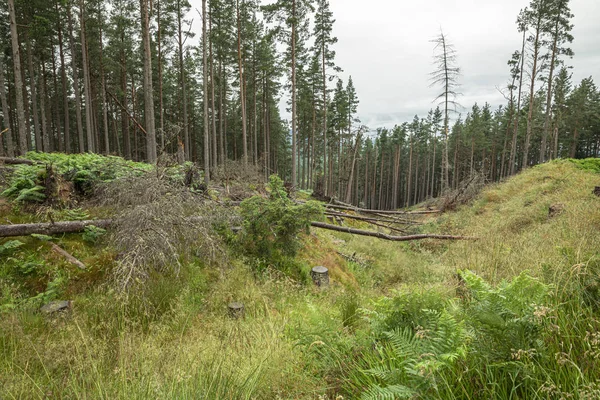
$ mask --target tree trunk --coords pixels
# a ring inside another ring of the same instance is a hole
[[[183,137],[185,157],[186,161],[191,159],[191,145],[188,122],[188,105],[186,80],[183,56],[183,39],[182,24],[181,5],[181,1],[177,0],[177,5],[178,40],[178,51],[179,71],[179,75],[181,91],[182,113],[183,111],[182,119]],[[208,146],[206,142],[204,146]]]
[[[73,83],[75,98],[75,103],[76,117],[78,136],[78,142],[79,152],[81,153],[85,152],[83,130],[83,123],[81,109],[81,95],[79,87],[79,73],[76,62],[76,53],[71,12],[69,4],[66,6],[69,32],[69,38],[71,54],[71,61],[73,73]]]
[[[85,103],[86,126],[87,152],[95,152],[94,140],[93,117],[93,111],[91,89],[91,82],[89,70],[87,49],[87,45],[85,24],[84,1],[80,0],[80,28],[81,50],[82,58],[83,80]]]
[[[203,73],[203,112],[204,144],[204,171],[205,175],[204,177],[205,185],[208,187],[210,181],[209,146],[209,137],[208,114],[208,74],[207,67],[208,69],[207,56],[207,35],[206,0],[202,0],[202,41]]]
[[[39,116],[38,101],[36,78],[37,74],[35,73],[33,59],[33,55],[31,41],[28,34],[26,34],[27,54],[27,58],[29,73],[30,92],[32,108],[32,114],[34,126],[34,135],[35,147],[36,151],[43,151],[42,139],[41,137]]]
[[[141,0],[142,34],[144,61],[144,116],[146,128],[146,145],[147,151],[146,158],[149,163],[155,164],[157,160],[157,156],[154,111],[152,80],[151,50],[150,43],[150,22],[148,4],[148,0]]]
[[[291,85],[292,121],[292,174],[292,186],[294,189],[297,185],[296,169],[297,157],[296,128],[296,117],[297,119],[296,110],[296,31],[297,27],[296,14],[296,0],[292,0],[292,13],[291,42]]]
[[[533,126],[533,112],[535,100],[535,82],[538,72],[537,68],[540,46],[540,37],[542,26],[542,15],[541,11],[538,11],[538,15],[536,27],[536,32],[533,47],[533,55],[531,75],[529,101],[529,107],[527,123],[527,130],[523,154],[522,169],[526,168],[528,165],[528,156]]]
[[[26,122],[24,110],[25,110],[23,91],[23,78],[21,68],[21,61],[15,11],[14,0],[8,0],[8,7],[10,22],[11,38],[15,86],[15,91],[17,114],[17,125],[18,133],[19,153],[22,155],[26,153],[28,149],[27,140]]]
[[[559,24],[565,2],[561,0],[558,2],[558,6],[553,35],[553,41],[550,65],[549,64],[548,85],[546,103],[545,118],[542,136],[542,140],[540,150],[540,162],[546,162],[546,157],[547,139],[551,129],[551,118],[552,112],[551,108],[552,100],[552,94],[553,76],[557,54],[557,50],[559,33]]]
[[[0,225],[0,237],[27,236],[33,234],[39,234],[50,235],[62,233],[75,233],[84,231],[86,227],[92,225],[101,228],[108,228],[114,221],[107,219],[105,220],[95,220],[73,221],[63,222],[45,223],[23,224]]]
[[[64,55],[63,43],[62,28],[62,22],[57,18],[57,26],[59,50],[59,53],[61,65],[61,82],[63,99],[64,117],[64,150],[68,155],[71,151],[70,138],[70,126],[69,105],[69,101],[67,88],[66,65]],[[58,3],[57,1],[56,7],[57,17],[59,13]],[[59,136],[59,142],[60,140],[60,134]]]
[[[0,58],[0,102],[2,109],[3,119],[4,123],[3,126],[0,126],[0,132],[4,132],[0,136],[3,138],[6,144],[6,152],[9,157],[14,157],[15,155],[12,133],[9,115],[9,108],[7,100],[7,96],[6,91],[4,73],[4,66],[3,61],[1,56]]]
[[[242,160],[244,166],[246,166],[248,162],[247,140],[246,99],[243,64],[242,55],[241,32],[241,20],[239,0],[236,0],[237,31],[237,43],[238,63],[240,86],[241,120],[242,128],[241,126],[242,134],[242,144],[243,148],[242,155],[243,159]]]
[[[354,172],[359,146],[360,148],[361,135],[362,134],[358,133],[355,144],[354,149],[350,172],[346,191],[346,195],[345,200],[347,203],[351,203],[352,195],[352,185],[354,181]]]

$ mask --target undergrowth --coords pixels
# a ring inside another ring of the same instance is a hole
[[[600,399],[600,253],[600,200],[591,193],[598,180],[595,161],[584,161],[584,168],[571,161],[557,161],[531,168],[505,182],[485,188],[470,204],[459,206],[456,211],[428,218],[421,231],[476,236],[477,241],[396,243],[319,230],[305,234],[310,219],[319,217],[320,207],[294,205],[277,180],[269,188],[257,187],[243,194],[268,193],[245,201],[239,218],[233,220],[242,230],[235,235],[224,222],[211,227],[226,246],[227,259],[215,264],[191,241],[157,268],[147,269],[144,281],[126,297],[119,296],[107,283],[121,256],[99,230],[52,239],[91,267],[83,272],[48,252],[49,242],[31,237],[0,241],[0,398],[117,398],[298,399]],[[134,187],[127,176],[120,182],[137,190],[133,197],[118,193],[100,207],[133,208],[156,201],[159,209],[145,208],[131,218],[153,209],[158,218],[152,224],[135,226],[139,231],[161,224],[160,209],[169,205],[152,196],[144,183]],[[55,299],[73,299],[71,312],[47,318],[36,311],[43,302]],[[313,287],[307,273],[314,264],[328,267],[332,284],[326,291]],[[159,170],[152,178],[176,183],[166,189],[185,186],[186,170],[178,168],[175,181]],[[243,302],[246,314],[238,320],[228,317],[228,303]],[[98,210],[59,210],[61,217],[84,219]],[[549,208],[560,203],[563,213],[549,214]],[[190,190],[193,202],[206,194],[198,188],[198,197]]]

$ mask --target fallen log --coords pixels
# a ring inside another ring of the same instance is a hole
[[[386,223],[384,222],[392,223],[396,223],[397,221],[395,219],[381,218],[365,216],[361,216],[353,215],[345,213],[333,211],[325,211],[324,213],[325,215],[338,216],[342,217],[361,221]]]
[[[107,219],[102,220],[67,221],[60,222],[48,223],[19,224],[5,225],[0,225],[0,237],[27,236],[33,234],[39,234],[50,235],[62,233],[75,233],[84,231],[87,226],[93,225],[102,228],[108,228],[113,222],[113,220]]]
[[[0,237],[4,237],[25,236],[33,234],[42,234],[49,235],[65,233],[75,233],[84,231],[85,227],[93,225],[102,228],[108,228],[115,222],[109,218],[102,220],[68,221],[49,223],[19,224],[7,225],[0,225]],[[397,241],[405,241],[427,239],[458,240],[475,240],[478,238],[464,236],[426,234],[421,234],[401,236],[395,236],[382,233],[339,226],[315,221],[311,221],[311,226],[326,229],[347,233],[378,238],[386,240]]]
[[[331,204],[326,204],[325,206],[326,208],[337,209],[352,211],[363,213],[374,214],[397,215],[411,215],[432,214],[441,213],[441,210],[426,210],[408,211],[386,210],[379,210],[365,209],[357,207],[351,207],[339,205]]]
[[[456,240],[478,240],[474,237],[449,235],[425,234],[420,234],[401,236],[394,236],[383,233],[363,230],[352,228],[344,227],[320,222],[312,221],[311,226],[324,229],[365,236],[375,237],[381,239],[393,241],[407,241],[427,239]]]
[[[86,266],[82,262],[60,247],[54,243],[51,243],[51,247],[53,251],[63,256],[65,259],[79,268],[83,270],[86,270]]]
[[[0,157],[0,164],[15,165],[22,164],[29,165],[33,165],[35,161],[24,159],[18,158],[4,157]]]
[[[396,221],[387,219],[381,219],[369,217],[363,217],[351,215],[345,213],[331,212],[325,212],[324,215],[329,216],[343,218],[353,219],[366,222],[370,224],[395,231],[401,233],[406,233],[406,231],[395,227],[390,225],[397,223]],[[389,225],[385,225],[386,221]]]

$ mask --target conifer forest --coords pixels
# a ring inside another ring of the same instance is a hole
[[[578,51],[597,60],[597,47],[579,51],[574,0],[521,0],[506,40],[513,50],[504,54],[502,82],[485,81],[487,92],[473,90],[470,59],[454,24],[411,38],[430,59],[428,69],[419,72],[432,96],[415,117],[372,125],[365,112],[363,68],[359,68],[362,21],[390,11],[375,2],[354,22],[357,37],[343,37],[337,30],[341,0],[0,0],[0,399],[150,399],[600,399],[600,94],[589,63],[577,63]],[[382,65],[404,50],[400,45],[368,63]],[[354,59],[340,57],[339,48],[356,39]],[[417,80],[406,68],[395,72],[398,82]],[[489,40],[486,32],[471,32],[465,21],[464,32]],[[412,11],[398,16],[398,24],[408,23]],[[396,29],[380,22],[382,32]]]

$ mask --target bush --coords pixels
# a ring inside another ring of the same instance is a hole
[[[242,202],[240,206],[243,220],[243,229],[240,239],[244,252],[251,257],[268,260],[277,263],[285,257],[293,257],[301,245],[298,239],[299,232],[308,232],[311,220],[321,218],[323,211],[322,207],[318,202],[312,201],[301,204],[296,204],[288,197],[281,179],[277,175],[272,175],[269,180],[268,190],[269,194],[268,199],[261,196],[254,196]]]

